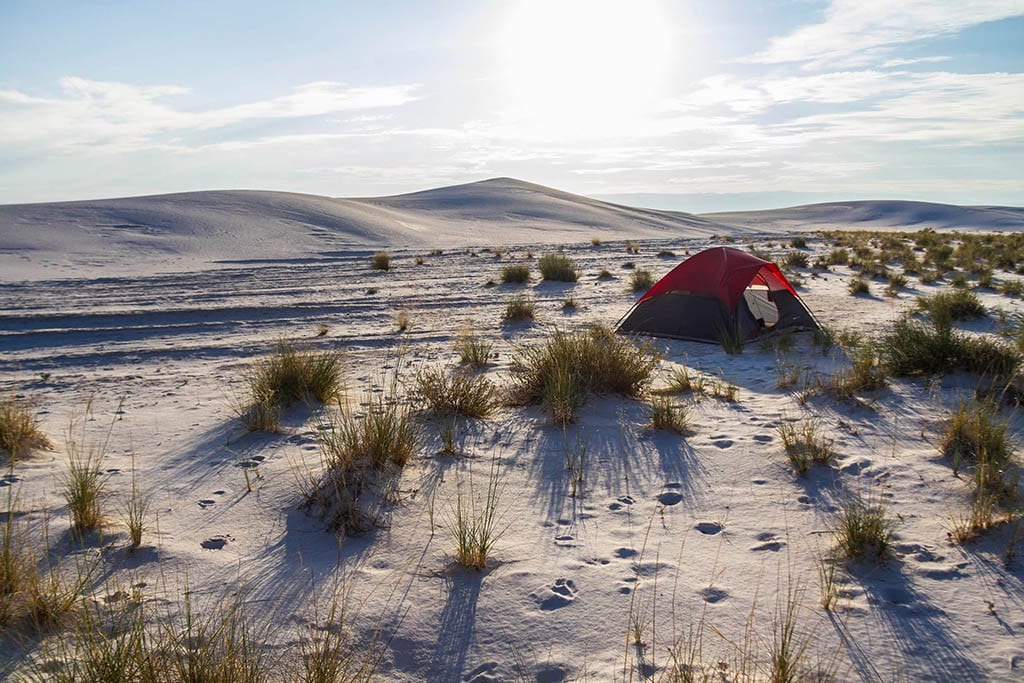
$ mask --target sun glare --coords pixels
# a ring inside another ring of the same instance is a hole
[[[658,0],[633,0],[629,2],[606,0],[521,0],[504,10],[494,45],[498,54],[498,85],[506,116],[533,128],[537,134],[586,135],[607,133],[630,125],[641,114],[647,112],[664,94],[669,76],[673,50],[670,24]]]

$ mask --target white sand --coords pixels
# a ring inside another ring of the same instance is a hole
[[[436,424],[425,423],[426,442],[398,482],[398,503],[386,506],[386,528],[339,543],[298,508],[294,472],[318,461],[314,414],[296,408],[279,435],[245,434],[233,416],[231,400],[243,388],[239,370],[283,337],[315,349],[345,349],[346,380],[354,396],[369,387],[400,345],[413,365],[456,362],[451,342],[464,326],[495,342],[499,356],[487,375],[502,384],[513,349],[544,337],[551,328],[615,322],[634,302],[622,264],[630,260],[660,276],[723,229],[702,219],[622,209],[511,181],[377,200],[336,200],[270,193],[221,193],[0,209],[4,272],[0,287],[0,388],[36,399],[45,428],[57,441],[91,396],[97,413],[89,432],[99,437],[124,396],[107,459],[111,520],[129,488],[130,453],[154,516],[143,549],[128,554],[123,530],[113,522],[102,540],[104,570],[93,589],[99,597],[116,585],[144,582],[146,599],[157,600],[187,582],[196,596],[216,596],[243,585],[251,591],[252,608],[276,625],[269,642],[289,644],[294,624],[307,621],[309,591],[343,574],[359,607],[356,631],[379,630],[388,643],[379,678],[397,681],[505,681],[525,671],[532,680],[642,680],[641,670],[659,674],[674,638],[703,622],[705,664],[730,659],[744,639],[764,650],[782,593],[799,588],[800,632],[813,632],[810,655],[835,658],[839,680],[1021,680],[1024,667],[1024,563],[1004,564],[1005,531],[961,548],[946,539],[951,516],[967,510],[968,488],[941,459],[934,445],[941,420],[974,388],[974,378],[956,375],[937,382],[898,380],[866,400],[847,403],[817,397],[802,407],[793,392],[776,388],[777,354],[752,345],[739,357],[707,344],[657,341],[665,356],[658,377],[680,362],[739,386],[739,400],[690,403],[694,434],[684,437],[649,431],[644,403],[620,398],[592,399],[565,433],[539,408],[504,408],[487,421],[466,421],[461,437],[467,457],[439,456]],[[846,491],[880,496],[899,520],[894,558],[883,566],[860,566],[844,577],[839,609],[829,614],[819,607],[818,558],[829,549],[831,516]],[[444,524],[458,486],[482,486],[493,459],[501,464],[501,517],[509,526],[484,573],[455,569]],[[850,271],[842,269],[809,279],[800,294],[825,324],[873,333],[930,288],[913,283],[898,297],[852,298],[845,290]],[[38,521],[50,510],[50,538],[73,550],[57,482],[66,461],[59,443],[56,452],[38,454],[13,468],[22,508]],[[775,429],[781,420],[815,416],[836,442],[840,465],[797,478],[786,463]],[[505,265],[562,240],[584,274],[577,284],[483,285]],[[535,325],[501,326],[503,303],[520,290],[535,294],[540,312]],[[841,362],[835,355],[821,356],[804,334],[782,359],[828,374]],[[582,495],[572,498],[563,453],[580,439],[588,445]],[[371,246],[398,244],[392,273],[370,269]],[[645,238],[639,255],[626,254],[621,241],[591,247],[589,236]],[[170,215],[175,222],[125,231],[97,225],[98,220],[135,223]],[[643,615],[645,648],[627,646],[631,615]],[[1021,312],[1021,301],[983,292],[986,305]],[[504,258],[452,247],[515,245]],[[258,463],[259,477],[247,494],[242,463]],[[409,310],[412,329],[398,335],[392,315]],[[400,214],[419,227],[374,228]],[[412,259],[432,246],[446,250],[417,266]],[[574,314],[563,313],[560,302],[570,293],[580,305]],[[216,263],[272,256],[296,261]],[[617,279],[597,281],[600,268],[612,270]],[[322,221],[310,222],[310,206],[320,206]],[[137,253],[140,260],[122,272],[122,260]],[[1017,439],[1020,419],[1008,413]],[[665,247],[679,258],[655,257]],[[994,330],[991,319],[972,328]]]

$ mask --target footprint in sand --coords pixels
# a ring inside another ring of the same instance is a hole
[[[558,578],[551,587],[536,593],[532,593],[531,596],[538,604],[539,608],[543,611],[550,611],[562,608],[570,604],[575,600],[578,590],[574,582],[570,579]]]
[[[770,435],[766,434],[761,434],[755,435],[751,438],[756,442],[761,443],[768,443],[772,441],[774,437]]]
[[[722,524],[717,522],[705,521],[697,524],[694,528],[701,533],[707,535],[715,535],[721,532],[723,528]]]
[[[727,439],[719,439],[711,442],[715,447],[722,449],[727,449],[734,445],[734,441]]]
[[[554,540],[556,545],[563,547],[575,547],[576,545],[574,536],[566,534],[556,536]]]
[[[700,590],[699,592],[705,602],[712,604],[717,603],[729,597],[729,593],[723,589],[711,587]]]
[[[498,670],[498,664],[495,662],[486,662],[476,667],[465,675],[462,680],[466,683],[490,683],[499,681]]]
[[[615,556],[624,559],[634,557],[638,555],[638,551],[636,549],[623,547],[615,550]]]
[[[199,507],[204,508],[204,509],[211,506],[216,504],[216,501],[212,499],[203,499],[198,502]]]
[[[235,540],[231,537],[226,535],[224,536],[217,536],[206,539],[200,543],[202,548],[210,550],[219,550],[225,548],[229,541]]]
[[[667,506],[672,506],[682,502],[683,497],[678,491],[668,491],[658,495],[657,499],[660,504]]]
[[[635,501],[631,496],[625,495],[618,498],[613,502],[608,505],[608,508],[613,511],[616,511],[622,509],[626,506],[632,505]]]
[[[777,552],[782,548],[786,546],[786,543],[770,532],[763,532],[755,538],[762,543],[751,548],[752,551],[768,551]]]

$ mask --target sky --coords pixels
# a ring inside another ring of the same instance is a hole
[[[516,0],[233,2],[0,1],[0,203],[71,200],[211,189],[266,189],[348,197],[388,195],[505,176],[626,203],[691,211],[767,208],[820,201],[896,198],[967,204],[1024,205],[1024,0],[691,0]]]

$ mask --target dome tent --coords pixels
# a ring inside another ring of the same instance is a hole
[[[777,265],[740,250],[728,247],[714,247],[692,256],[672,270],[648,290],[618,324],[617,332],[718,343],[726,336],[734,336],[745,342],[773,331],[819,329],[819,325]]]

